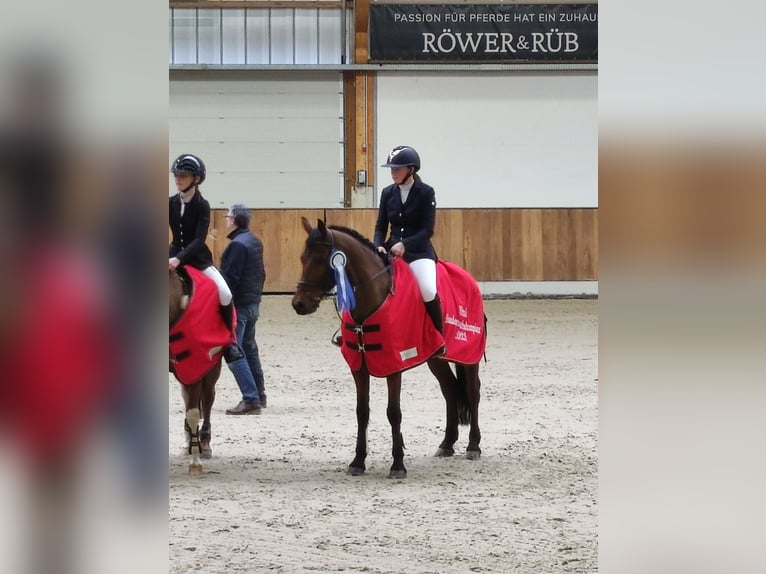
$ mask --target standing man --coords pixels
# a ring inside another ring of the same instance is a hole
[[[242,394],[242,401],[235,407],[225,412],[231,415],[257,413],[267,406],[264,378],[255,337],[256,323],[259,317],[259,310],[265,278],[262,241],[249,230],[251,218],[251,210],[242,204],[233,204],[226,217],[226,225],[230,242],[223,253],[221,261],[221,272],[232,292],[237,317],[236,334],[238,344],[243,350],[245,355],[243,359],[229,363],[229,367],[236,379]]]

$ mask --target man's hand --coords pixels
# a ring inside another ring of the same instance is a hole
[[[171,257],[173,258],[169,258],[169,270],[175,270],[180,264],[180,260],[176,257]]]

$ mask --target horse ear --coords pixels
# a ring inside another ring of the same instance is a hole
[[[323,237],[326,233],[326,228],[324,220],[320,219],[318,219],[318,227]]]
[[[307,234],[311,234],[312,229],[311,225],[306,217],[301,217],[303,226],[307,233]]]

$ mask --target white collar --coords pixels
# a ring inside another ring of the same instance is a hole
[[[197,189],[193,188],[186,192],[179,192],[180,199],[185,203],[188,203],[193,197]]]

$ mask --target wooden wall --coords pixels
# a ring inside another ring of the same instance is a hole
[[[598,210],[594,208],[569,209],[458,209],[440,208],[437,212],[436,225],[433,242],[440,258],[452,261],[464,267],[479,281],[569,281],[598,279]],[[304,247],[306,234],[301,224],[301,216],[307,217],[315,227],[318,218],[324,218],[328,225],[335,224],[353,228],[372,240],[377,209],[254,209],[251,229],[263,240],[266,277],[265,291],[270,293],[293,292],[301,274],[300,255]],[[208,242],[217,264],[228,242],[225,221],[226,210],[213,210]]]

